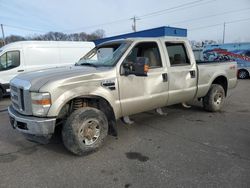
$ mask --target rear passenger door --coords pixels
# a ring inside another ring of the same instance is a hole
[[[192,54],[192,48],[188,49],[185,44],[185,42],[177,41],[179,42],[171,42],[165,41],[163,45],[164,46],[167,53],[166,52],[166,57],[168,60],[168,64],[169,86],[169,92],[168,105],[175,104],[188,101],[193,99],[195,96],[197,89],[197,69],[195,61],[193,56],[189,55]]]

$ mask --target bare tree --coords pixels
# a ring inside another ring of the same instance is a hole
[[[6,43],[9,43],[17,41],[32,40],[36,40],[55,41],[91,41],[97,39],[103,38],[105,35],[105,31],[101,29],[99,29],[90,34],[88,34],[84,32],[77,33],[67,34],[60,32],[49,32],[45,34],[41,35],[34,34],[36,35],[24,37],[16,35],[11,35],[7,37],[6,38]],[[1,42],[0,45],[1,47]]]

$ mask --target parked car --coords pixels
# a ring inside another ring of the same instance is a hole
[[[78,61],[79,59],[95,46],[93,42],[72,42],[50,41],[24,41],[22,42],[15,42],[7,45],[1,48],[0,49],[0,98],[9,91],[9,81],[15,76],[21,73],[43,69],[47,68],[63,66],[67,65],[71,65]]]
[[[187,39],[181,38],[163,37],[165,38],[137,38],[111,41],[99,45],[89,52],[74,66],[23,74],[16,77],[10,82],[12,104],[8,109],[11,125],[31,140],[41,142],[49,141],[54,132],[56,126],[62,126],[62,137],[64,144],[68,150],[75,154],[80,155],[96,150],[102,145],[108,133],[117,134],[115,121],[121,117],[125,123],[131,123],[129,116],[138,113],[154,109],[162,115],[162,107],[199,99],[203,104],[205,110],[212,112],[221,111],[228,89],[235,88],[237,81],[237,63],[232,61],[221,63],[205,63],[197,64],[195,60],[194,55]],[[97,55],[101,50],[104,55]]]
[[[227,44],[218,44],[206,45],[203,50],[203,57],[205,61],[226,61],[230,60],[235,61],[238,63],[238,78],[243,79],[249,78],[250,74],[250,43],[229,43]]]

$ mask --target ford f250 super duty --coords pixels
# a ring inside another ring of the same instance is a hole
[[[182,103],[198,99],[202,102],[205,110],[215,112],[221,109],[229,88],[235,88],[237,81],[236,75],[237,67],[236,62],[213,63],[196,63],[192,50],[187,39],[167,37],[165,38],[137,38],[111,41],[99,45],[85,55],[75,66],[49,69],[20,75],[11,80],[10,85],[11,99],[12,103],[8,110],[11,124],[14,128],[23,133],[28,139],[43,142],[50,139],[57,126],[61,126],[62,137],[65,147],[74,154],[81,155],[95,150],[100,147],[108,133],[116,134],[116,120],[122,118],[125,122],[130,123],[129,115],[156,109],[161,114],[161,107]]]

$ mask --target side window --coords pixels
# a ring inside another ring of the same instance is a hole
[[[157,68],[162,67],[161,57],[160,54],[158,46],[156,42],[142,42],[144,43],[140,43],[135,46],[127,57],[126,56],[125,62],[135,63],[139,57],[144,57],[148,58],[149,62],[149,68]]]
[[[190,62],[188,57],[187,54],[185,47],[183,43],[167,43],[169,42],[165,43],[168,53],[171,66],[181,66],[190,65]]]
[[[12,69],[18,67],[20,64],[20,52],[18,51],[11,51],[4,53],[0,58],[0,71],[2,71]]]

